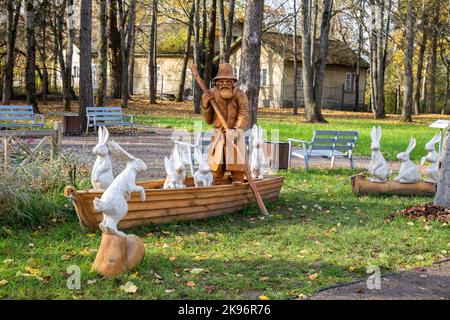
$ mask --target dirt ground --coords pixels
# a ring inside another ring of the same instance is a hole
[[[380,289],[368,289],[366,278],[358,282],[337,287],[324,290],[315,295],[310,298],[312,300],[450,300],[450,261],[446,261],[427,268],[416,268],[412,271],[403,272],[389,275],[382,277]]]

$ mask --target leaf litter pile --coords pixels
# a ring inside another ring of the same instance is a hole
[[[397,215],[405,216],[410,219],[424,219],[428,221],[434,220],[446,223],[450,223],[450,208],[440,207],[442,206],[436,206],[431,203],[415,206],[409,208],[392,213],[388,218],[388,220],[392,220]]]

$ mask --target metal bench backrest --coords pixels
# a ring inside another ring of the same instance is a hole
[[[90,121],[94,121],[94,118],[97,124],[104,122],[111,122],[116,121],[120,122],[123,121],[123,115],[122,108],[119,106],[113,106],[111,107],[87,107],[86,110],[87,114],[89,117]]]
[[[36,118],[32,106],[11,106],[9,105],[3,106],[4,105],[0,106],[0,121],[16,122],[17,121],[28,121],[32,120],[32,121],[36,120]]]
[[[358,138],[358,131],[314,131],[312,142],[310,146],[310,151],[315,150],[319,150],[330,151],[330,156],[333,151],[338,151],[342,152],[353,151],[355,145]]]

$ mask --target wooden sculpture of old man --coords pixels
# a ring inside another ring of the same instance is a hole
[[[214,178],[214,184],[220,184],[223,180],[224,175],[226,171],[231,172],[232,182],[237,183],[244,182],[245,176],[245,133],[248,123],[248,100],[246,94],[236,86],[237,79],[233,74],[232,66],[226,62],[219,65],[217,76],[213,79],[215,82],[215,87],[203,93],[202,100],[202,110],[206,123],[214,125],[214,131],[209,149],[209,162]],[[211,105],[211,99],[215,100],[216,104],[221,111],[229,128],[228,131],[223,127],[219,118]],[[238,146],[237,151],[233,146],[233,142]]]

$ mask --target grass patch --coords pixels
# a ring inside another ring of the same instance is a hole
[[[198,221],[139,227],[128,231],[142,237],[146,245],[146,255],[142,264],[131,273],[110,279],[104,279],[90,270],[101,236],[99,232],[89,233],[82,230],[74,216],[63,223],[55,221],[39,228],[17,230],[0,241],[0,279],[8,282],[0,287],[0,298],[77,299],[240,299],[264,295],[272,299],[285,299],[301,294],[311,295],[320,288],[366,276],[365,271],[370,264],[380,266],[383,273],[429,264],[445,257],[450,247],[448,236],[448,225],[432,221],[425,229],[425,222],[415,221],[411,226],[406,218],[398,217],[390,222],[384,220],[392,212],[414,204],[430,202],[430,198],[422,197],[401,198],[395,197],[353,196],[348,178],[354,172],[347,170],[312,170],[309,174],[303,170],[284,173],[286,180],[280,199],[268,206],[271,216],[262,218],[254,205],[236,214]],[[67,290],[67,267],[77,264],[81,269],[81,290]],[[132,281],[140,289],[134,294],[127,294],[119,288],[128,281]],[[195,287],[188,286],[187,282],[193,282]]]

